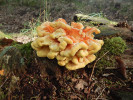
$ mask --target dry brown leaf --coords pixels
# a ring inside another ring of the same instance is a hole
[[[14,41],[15,40],[4,38],[0,40],[0,42],[2,45],[3,46],[11,45]]]
[[[121,74],[124,78],[127,78],[126,67],[124,63],[120,57],[116,57],[116,60],[118,64],[118,69]]]
[[[70,98],[72,100],[78,99],[78,96],[74,95],[71,95]]]
[[[75,88],[78,90],[82,90],[86,87],[84,86],[88,86],[88,83],[81,79],[80,79],[78,83],[79,84],[76,84]]]

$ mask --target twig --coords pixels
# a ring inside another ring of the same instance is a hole
[[[96,60],[92,69],[92,71],[89,79],[90,81],[93,75],[94,71],[94,69],[95,67],[97,62],[106,55],[109,51],[108,50],[105,54]]]
[[[105,54],[96,60],[92,69],[92,70],[89,80],[91,83],[91,79],[93,75],[95,67],[97,62],[106,55],[109,51],[108,50]],[[90,86],[88,90],[87,98],[88,100],[88,96],[90,92],[91,88]],[[102,93],[101,91],[101,94],[96,98],[99,98],[99,97]],[[97,100],[98,99],[96,99],[96,100]]]
[[[125,87],[126,85],[126,83],[118,77],[116,76],[115,76],[117,79],[121,81],[124,85]]]
[[[101,96],[104,91],[106,87],[105,86],[99,95],[96,99],[97,100],[98,100],[100,96]]]
[[[91,90],[94,86],[96,83],[97,82],[93,82],[93,84],[92,82],[88,89],[87,98],[87,100],[88,100],[89,95]]]
[[[46,14],[45,18],[47,19],[45,20],[48,20],[47,15],[48,9],[47,4],[47,0],[46,0],[45,4],[46,2],[45,6],[46,6],[45,10],[46,8],[46,13],[44,14]]]
[[[1,88],[2,88],[4,84],[5,84],[8,79],[7,77],[6,79],[0,87]]]
[[[0,90],[9,78],[9,74],[8,74],[6,79],[0,87]]]

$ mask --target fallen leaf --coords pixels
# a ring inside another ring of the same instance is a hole
[[[112,73],[106,73],[101,76],[106,77],[107,77],[111,75],[115,75]]]
[[[79,84],[76,84],[75,88],[78,90],[83,90],[85,86],[88,86],[88,83],[81,79],[80,79],[78,83]]]
[[[70,98],[72,100],[78,99],[79,98],[75,95],[71,95]]]
[[[72,78],[71,80],[72,82],[76,82],[78,80],[76,78]]]
[[[126,67],[124,63],[120,57],[117,57],[115,58],[118,64],[118,69],[121,74],[124,78],[127,78]]]
[[[15,40],[4,38],[0,40],[1,45],[3,46],[4,44],[4,46],[11,45],[14,41]]]

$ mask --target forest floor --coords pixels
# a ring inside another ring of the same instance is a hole
[[[110,99],[111,100],[132,100],[133,96],[133,32],[132,32],[128,29],[124,27],[112,27],[116,30],[119,30],[120,36],[125,40],[128,47],[125,51],[121,56],[122,63],[123,61],[126,68],[127,79],[123,78],[119,69],[119,65],[115,64],[117,65],[117,67],[113,67],[113,69],[105,69],[101,71],[96,65],[96,67],[94,73],[92,74],[92,68],[90,68],[88,64],[85,68],[74,71],[69,71],[63,67],[57,66],[57,64],[54,60],[50,60],[46,58],[47,63],[55,62],[55,68],[53,69],[45,69],[41,68],[45,65],[42,65],[41,60],[38,63],[34,58],[33,61],[29,64],[31,65],[27,65],[26,71],[18,77],[14,75],[10,74],[6,76],[0,76],[0,100],[55,100],[106,100]],[[23,29],[27,29],[33,26],[29,26],[29,22],[34,23],[38,17],[40,13],[41,10],[41,12],[44,10],[34,8],[20,7],[15,6],[12,10],[13,11],[9,11],[6,6],[2,6],[1,8],[0,6],[0,30],[6,33],[19,33],[24,32],[28,35],[27,30],[23,30]],[[27,42],[30,38],[32,40],[30,36],[25,34],[23,35],[18,35],[15,37],[13,36],[14,40],[21,42],[25,41],[25,37]],[[67,11],[70,13],[68,15],[64,15],[66,19],[68,22],[72,21],[72,17],[67,17],[71,14],[75,14],[75,10],[71,11]],[[0,51],[1,51],[7,46],[11,46],[10,42],[4,45],[0,45]],[[39,20],[43,21],[43,15]],[[93,68],[94,64],[94,63],[90,64]],[[60,15],[58,15],[54,17],[56,18]],[[63,15],[63,12],[59,12],[62,13]],[[91,74],[92,76],[90,79]]]

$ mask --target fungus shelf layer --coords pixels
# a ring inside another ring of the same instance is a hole
[[[88,26],[85,28],[84,27],[81,23],[77,23],[73,22],[69,26],[67,23],[64,19],[60,18],[58,20],[51,22],[45,22],[40,25],[42,26],[38,26],[37,29],[38,38],[31,43],[32,48],[36,50],[38,56],[41,57],[49,57],[47,58],[52,59],[56,58],[58,60],[58,64],[61,66],[65,66],[66,68],[70,70],[74,70],[85,67],[88,63],[90,63],[96,59],[95,55],[94,54],[100,50],[102,45],[104,44],[103,40],[100,40],[94,39],[94,37],[93,33],[99,34],[100,32],[100,30],[94,27],[92,27],[92,28]]]

